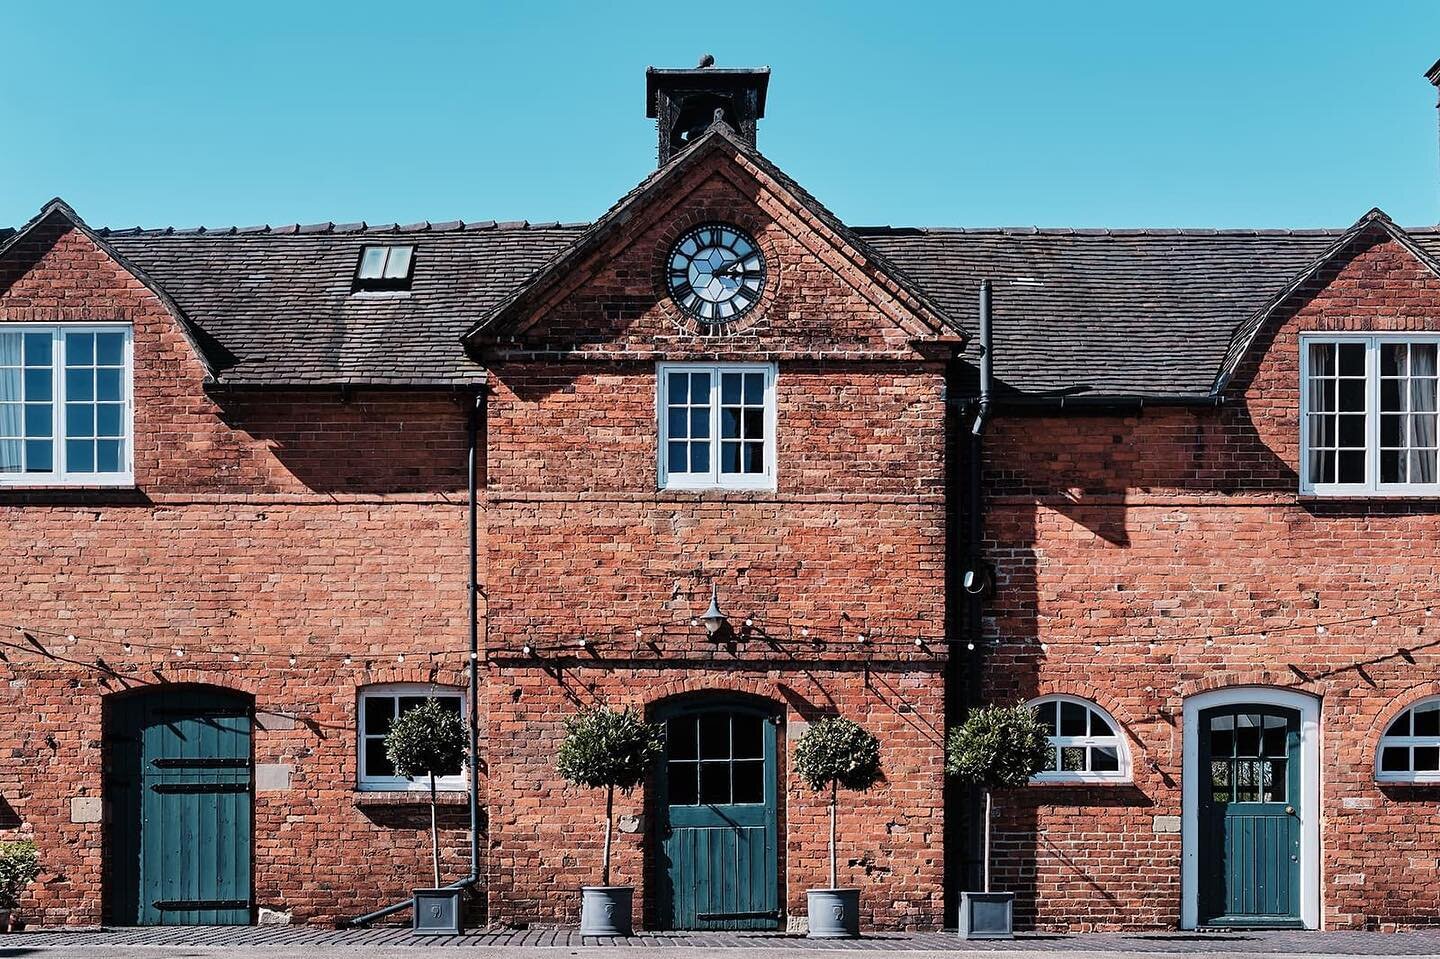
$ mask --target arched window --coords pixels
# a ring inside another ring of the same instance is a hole
[[[1387,782],[1431,783],[1440,782],[1440,695],[1421,700],[1408,707],[1391,722],[1379,742],[1376,772],[1377,780]]]
[[[433,698],[465,718],[464,692],[459,688],[426,684],[390,684],[363,687],[359,692],[357,741],[358,749],[358,787],[362,790],[402,791],[428,789],[428,782],[413,781],[398,775],[385,755],[384,739],[394,720],[407,710],[422,703],[428,698]],[[436,778],[437,789],[445,790],[467,790],[467,778],[462,767]]]
[[[1029,705],[1035,709],[1048,731],[1051,753],[1049,767],[1032,777],[1034,782],[1105,782],[1128,781],[1131,775],[1128,751],[1117,731],[1118,727],[1112,717],[1092,702],[1066,695],[1053,695],[1033,700]]]

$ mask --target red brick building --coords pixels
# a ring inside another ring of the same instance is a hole
[[[943,782],[943,731],[976,701],[1033,701],[1054,724],[1055,768],[999,800],[997,886],[1017,892],[1021,924],[1074,929],[1212,925],[1409,926],[1435,923],[1440,702],[1433,615],[1440,232],[1401,229],[1375,211],[1345,232],[969,230],[847,227],[755,149],[769,72],[704,68],[650,71],[646,99],[659,131],[659,167],[594,224],[337,224],[204,230],[94,230],[59,200],[0,241],[0,530],[9,596],[0,609],[0,838],[34,837],[46,867],[25,908],[43,924],[341,921],[400,899],[427,880],[426,797],[388,767],[380,743],[390,720],[417,699],[436,695],[475,720],[477,831],[471,844],[467,770],[443,780],[446,879],[468,877],[477,917],[496,923],[573,922],[580,886],[598,878],[598,798],[562,784],[552,766],[566,716],[595,704],[632,707],[667,727],[667,751],[649,782],[621,801],[616,874],[637,886],[637,917],[647,928],[782,927],[804,918],[806,888],[825,884],[824,804],[789,769],[790,745],[812,719],[840,713],[881,738],[885,782],[842,806],[841,868],[874,928],[937,928],[977,870],[970,797]],[[980,396],[977,289],[992,281],[994,391]],[[981,560],[994,570],[994,592],[972,598],[960,579]],[[697,620],[714,593],[729,623],[715,638]]]

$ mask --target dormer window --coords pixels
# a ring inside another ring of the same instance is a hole
[[[358,291],[380,290],[384,291],[409,290],[413,279],[414,245],[370,245],[362,248],[353,288]]]

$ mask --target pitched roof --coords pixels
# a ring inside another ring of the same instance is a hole
[[[131,261],[88,225],[66,202],[57,197],[47,202],[33,218],[0,242],[0,258],[16,247],[45,221],[53,217],[60,217],[81,233],[155,295],[165,308],[171,313],[203,368],[207,379],[213,380],[215,373],[214,357],[217,351],[208,341],[204,331],[193,322],[182,307],[141,267]]]
[[[481,382],[485,372],[463,351],[460,336],[580,237],[587,225],[452,222],[403,225],[350,224],[182,230],[98,230],[94,232],[167,294],[200,331],[220,383],[238,385],[375,385],[460,386]],[[866,226],[850,232],[905,275],[958,324],[974,328],[978,280],[993,279],[997,378],[1002,389],[1034,394],[1159,396],[1209,393],[1248,325],[1352,231],[946,229]],[[408,295],[354,294],[350,287],[361,245],[386,242],[414,242],[418,250],[414,286]],[[1440,257],[1440,230],[1422,227],[1403,234],[1422,253]]]
[[[1215,382],[1215,390],[1223,389],[1245,358],[1251,345],[1269,318],[1301,292],[1318,273],[1364,236],[1377,233],[1383,237],[1396,242],[1433,274],[1440,277],[1440,263],[1423,243],[1435,244],[1433,234],[1422,239],[1399,227],[1380,209],[1372,208],[1350,228],[1342,233],[1318,256],[1242,323],[1237,326]]]
[[[884,257],[868,247],[862,239],[817,200],[742,139],[725,122],[716,122],[709,130],[644,179],[581,234],[570,247],[559,254],[476,322],[465,338],[500,332],[521,319],[527,309],[565,279],[615,232],[631,220],[648,201],[710,154],[725,150],[752,163],[793,199],[803,210],[820,221],[859,260],[873,263],[898,296],[935,334],[964,336],[964,331],[924,289]]]
[[[106,233],[112,245],[157,278],[233,359],[218,372],[219,383],[235,386],[406,385],[445,387],[483,383],[484,370],[465,353],[459,339],[474,321],[576,237],[582,228],[562,224],[448,222],[376,226],[360,224],[240,228],[217,230],[113,230]],[[409,293],[354,293],[352,283],[362,246],[379,242],[415,244],[415,276]]]
[[[1335,243],[1340,231],[1124,230],[965,230],[880,227],[856,229],[866,242],[900,264],[964,323],[975,322],[978,280],[987,277],[993,281],[994,361],[998,388],[1032,394],[1156,396],[1203,395],[1211,391],[1236,329]],[[1419,242],[1437,248],[1440,238],[1432,231],[1417,233]]]

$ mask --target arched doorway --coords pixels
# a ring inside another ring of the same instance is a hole
[[[1319,700],[1296,691],[1262,687],[1237,687],[1208,692],[1187,699],[1184,706],[1182,805],[1182,927],[1319,927],[1319,822],[1321,817],[1319,783]]]
[[[710,697],[667,706],[656,713],[666,730],[666,748],[657,779],[657,816],[661,927],[672,929],[776,929],[780,923],[779,883],[778,710],[762,703],[731,698]]]
[[[157,686],[107,700],[104,713],[105,795],[110,811],[105,827],[105,919],[115,925],[249,924],[252,920],[253,804],[252,697],[212,686]]]

